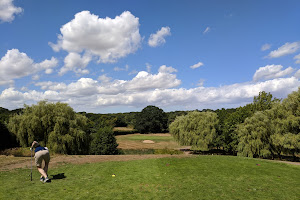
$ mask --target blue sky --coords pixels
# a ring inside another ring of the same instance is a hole
[[[45,99],[51,102],[66,102],[77,111],[100,113],[111,113],[139,111],[148,105],[155,105],[166,111],[182,110],[234,108],[252,102],[253,98],[261,91],[271,92],[276,98],[283,98],[300,87],[300,1],[229,1],[225,0],[197,1],[170,0],[158,1],[125,0],[113,1],[46,0],[42,1],[32,0],[0,0],[0,106],[10,109],[20,108],[25,104],[30,105]]]

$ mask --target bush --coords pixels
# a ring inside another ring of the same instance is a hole
[[[115,138],[114,133],[111,127],[103,127],[105,128],[101,128],[95,133],[94,133],[91,135],[92,139],[90,145],[90,154],[95,155],[113,155],[118,154],[118,150],[117,147],[118,145]]]

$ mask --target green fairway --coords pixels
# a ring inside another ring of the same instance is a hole
[[[145,134],[146,135],[132,134],[134,135],[129,135],[118,137],[119,140],[141,140],[139,141],[146,140],[151,140],[156,142],[167,141],[174,141],[174,138],[173,137],[169,135],[165,136],[156,136],[153,134],[149,135]]]
[[[186,158],[168,158],[154,159],[120,162],[107,162],[77,165],[71,164],[64,165],[50,170],[49,173],[50,177],[63,173],[66,177],[58,176],[49,183],[44,184],[39,181],[39,175],[35,168],[33,175],[33,182],[30,181],[30,169],[22,169],[5,172],[0,172],[0,199],[111,199],[204,199],[290,199],[299,199],[300,193],[300,167],[296,166],[262,160],[238,157],[222,156],[197,156]],[[112,174],[117,175],[112,178]]]

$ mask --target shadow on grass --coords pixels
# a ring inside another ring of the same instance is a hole
[[[52,180],[59,179],[63,179],[67,177],[63,174],[65,173],[58,173],[60,174],[52,175],[51,174],[52,178],[51,177]]]
[[[223,150],[219,149],[213,149],[208,151],[204,151],[196,150],[192,151],[192,154],[201,155],[224,155],[237,156],[237,152],[227,152]],[[278,160],[285,161],[296,162],[300,162],[300,155],[295,156],[289,155],[283,155],[277,156],[279,155],[273,155],[273,157],[270,156],[265,158],[259,157],[255,157],[253,158],[258,158],[270,160]]]

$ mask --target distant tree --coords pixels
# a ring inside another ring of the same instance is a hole
[[[167,128],[167,116],[165,112],[161,109],[155,106],[147,106],[141,111],[142,112],[137,114],[136,119],[135,129],[136,129],[141,133],[155,133],[164,132]]]
[[[239,124],[244,123],[245,119],[252,116],[254,112],[254,108],[253,104],[248,104],[244,106],[237,108],[235,112],[231,113],[229,113],[223,121],[223,124],[220,130],[222,132],[221,136],[222,146],[226,152],[230,153],[235,155],[237,151],[238,140],[238,136],[235,130],[236,130]]]
[[[119,127],[127,127],[128,124],[127,124],[125,120],[126,120],[125,117],[126,116],[121,113],[117,113],[119,114],[116,114],[116,123],[115,121],[116,125],[114,126]]]
[[[117,150],[118,145],[116,141],[116,139],[113,133],[113,131],[111,127],[103,127],[105,128],[100,128],[97,132],[92,134],[91,136],[92,138],[91,140],[89,153],[95,155],[113,155],[118,154],[118,148]]]
[[[217,136],[214,142],[214,146],[218,148],[218,149],[222,147],[224,151],[226,146],[227,146],[226,141],[227,137],[226,139],[225,130],[225,122],[232,114],[236,112],[236,109],[226,109],[222,108],[215,111],[216,114],[218,115],[219,123],[217,127]]]
[[[85,154],[88,150],[89,137],[86,132],[87,126],[87,119],[85,116],[75,113],[71,107],[64,103],[49,103],[46,101],[40,101],[37,105],[27,106],[26,104],[22,114],[15,115],[9,119],[8,128],[11,132],[15,134],[21,146],[26,147],[30,145],[32,141],[37,140],[43,145],[47,145],[53,152],[65,154]]]
[[[174,120],[175,122],[176,117],[179,116],[185,115],[189,112],[187,111],[173,111],[175,112],[170,112],[166,113],[168,117],[168,121],[167,123],[168,127]]]
[[[210,149],[213,147],[213,143],[216,137],[216,130],[218,123],[217,114],[212,112],[199,112],[195,111],[191,112],[184,116],[180,116],[176,118],[174,122],[170,125],[169,129],[171,134],[175,139],[177,141],[182,145],[191,145],[194,150],[200,150],[205,151]]]
[[[257,111],[262,111],[271,109],[273,104],[277,102],[280,102],[280,99],[274,98],[273,99],[273,95],[269,92],[269,93],[264,92],[266,91],[261,91],[258,96],[255,96],[253,100],[254,110]]]

